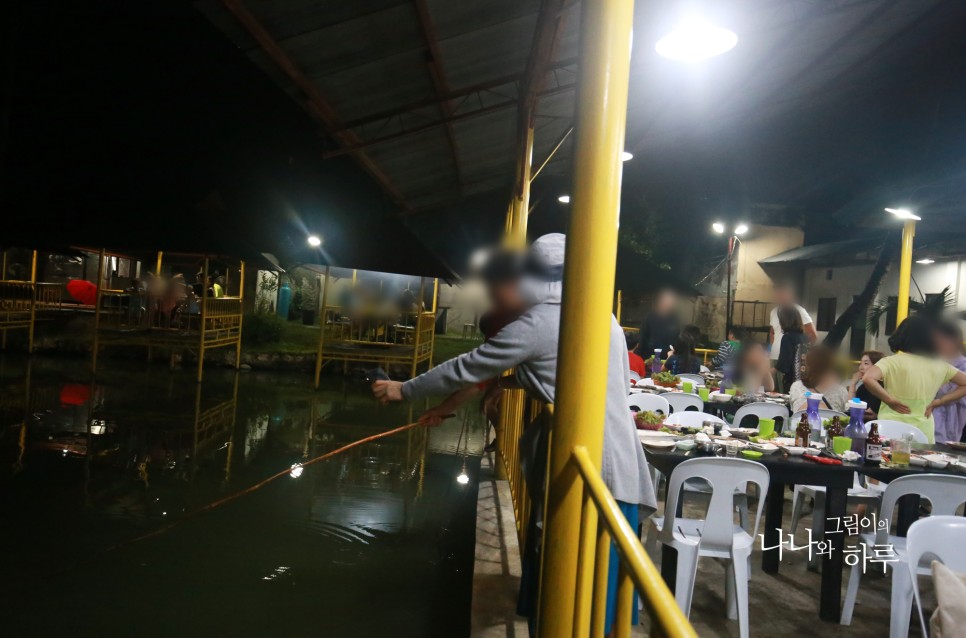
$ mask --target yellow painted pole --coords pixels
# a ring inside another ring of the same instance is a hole
[[[37,250],[33,250],[31,260],[31,309],[30,320],[28,330],[28,354],[32,353],[34,338],[34,334],[36,319],[36,312],[37,296],[38,292],[36,284],[37,264]]]
[[[161,273],[163,255],[163,251],[157,251],[155,275],[160,277]],[[204,281],[204,286],[206,286],[208,282]]]
[[[31,260],[31,271],[30,280],[32,283],[36,283],[37,267],[37,257],[38,253],[37,250],[33,250]]]
[[[901,243],[901,249],[896,324],[900,324],[909,315],[909,304],[913,248],[915,232],[915,220],[906,220],[904,224]]]
[[[438,278],[434,278],[434,283],[432,307],[433,319],[434,321],[431,335],[428,367],[432,370],[433,364],[434,351],[435,343],[435,320],[437,311],[437,307],[439,290],[439,285]]]
[[[206,256],[203,263],[203,282],[204,280],[201,308],[199,345],[197,371],[196,379],[198,383],[202,383],[204,358],[207,306],[210,299],[207,293],[207,284],[209,272],[209,258]],[[159,264],[160,262],[160,251],[159,253]]]
[[[237,371],[240,367],[242,340],[242,332],[244,312],[244,294],[245,272],[245,263],[243,259],[240,263],[239,290],[239,308],[238,331],[238,340],[236,346],[236,353],[235,368]]]
[[[567,238],[556,389],[555,421],[551,437],[538,624],[539,638],[555,638],[573,635],[573,627],[582,499],[581,479],[571,458],[576,445],[586,446],[590,460],[599,468],[603,449],[603,431],[617,245],[621,178],[621,156],[624,145],[634,0],[584,0],[582,5],[580,66],[579,70],[571,220]]]
[[[326,266],[324,277],[324,281],[322,297],[322,306],[320,314],[320,333],[318,342],[314,381],[314,387],[318,389],[320,382],[320,377],[323,360],[323,354],[327,298],[329,286],[329,277],[330,267]]]
[[[507,245],[512,248],[521,249],[526,248],[530,189],[530,176],[532,168],[532,161],[534,137],[534,129],[531,120],[527,125],[521,157],[518,160],[518,175],[516,188],[511,206],[511,214],[510,233],[507,239]]]
[[[425,278],[421,277],[415,324],[415,332],[413,346],[413,358],[411,366],[411,374],[410,378],[416,377],[420,340],[420,330],[424,306],[425,292]]]
[[[616,306],[616,310],[615,315],[617,320],[620,325],[622,317],[622,290],[617,290]]]
[[[96,374],[99,349],[99,339],[100,333],[99,328],[101,315],[102,285],[105,256],[106,251],[102,248],[99,255],[99,259],[95,303],[94,332],[92,350],[92,372]]]

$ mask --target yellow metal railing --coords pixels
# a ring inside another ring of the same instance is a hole
[[[506,390],[501,400],[500,424],[497,430],[498,456],[501,463],[502,475],[508,482],[510,490],[519,544],[523,547],[526,541],[527,526],[532,510],[532,502],[528,492],[519,451],[519,443],[526,427],[540,427],[535,421],[545,408],[545,404],[536,400],[527,400],[523,390]]]
[[[583,506],[581,512],[577,579],[575,591],[574,636],[604,637],[610,549],[612,540],[616,546],[620,564],[618,570],[618,596],[613,627],[616,638],[630,637],[634,590],[638,591],[653,624],[651,635],[660,635],[672,638],[696,637],[697,633],[681,610],[657,569],[647,555],[642,545],[600,476],[600,472],[591,460],[586,447],[576,446],[571,457],[583,484]]]

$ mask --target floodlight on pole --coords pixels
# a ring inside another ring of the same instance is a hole
[[[565,194],[558,197],[558,202],[566,204],[570,203],[570,196]]]
[[[309,235],[307,239],[308,244],[313,247],[319,247],[322,243],[320,238],[316,235]]]
[[[674,60],[683,61],[697,61],[713,57],[725,53],[735,47],[738,41],[738,37],[734,32],[699,19],[691,19],[685,21],[672,31],[660,39],[655,46],[656,52],[663,57]]]
[[[725,231],[725,227],[723,223],[719,222],[715,222],[712,225],[712,229],[717,233],[722,235]]]
[[[911,211],[907,209],[903,208],[884,208],[885,211],[890,213],[901,219],[917,221],[921,221],[921,217],[915,214]]]
[[[748,232],[749,228],[745,223],[739,223],[734,230],[734,234],[740,236]]]
[[[916,260],[917,265],[918,264],[927,265],[935,263],[935,260],[934,260],[930,258],[924,258],[922,259]]]
[[[634,155],[630,152],[626,150],[622,152],[621,157],[622,162],[625,162],[630,160],[633,159]]]

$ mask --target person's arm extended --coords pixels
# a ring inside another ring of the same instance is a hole
[[[479,384],[473,384],[460,389],[454,392],[443,401],[434,407],[430,408],[419,417],[419,421],[433,425],[438,425],[446,418],[454,413],[460,406],[477,396],[483,392]]]
[[[957,388],[939,398],[933,400],[927,407],[925,411],[925,416],[930,417],[934,409],[958,401],[966,396],[966,372],[959,371],[949,380],[958,386]]]
[[[863,384],[866,386],[870,393],[878,398],[896,412],[900,414],[911,414],[910,408],[890,395],[881,384],[883,377],[882,371],[877,365],[873,365],[863,376]]]
[[[494,337],[473,350],[443,363],[421,375],[403,383],[394,381],[378,381],[373,384],[373,393],[380,402],[407,400],[449,394],[463,387],[496,378],[505,371],[525,361],[543,340],[536,333],[532,318],[525,316],[506,326]]]
[[[803,331],[807,339],[810,344],[814,344],[817,340],[817,333],[815,327],[813,323],[810,322],[803,325]]]

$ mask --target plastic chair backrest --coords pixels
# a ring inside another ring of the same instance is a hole
[[[877,423],[879,435],[883,439],[902,439],[903,435],[907,434],[911,434],[914,442],[921,443],[928,443],[928,439],[923,431],[911,424],[893,420],[873,420],[866,424],[867,428],[873,423]]]
[[[704,403],[702,399],[696,395],[688,393],[681,393],[669,392],[659,395],[667,400],[673,413],[692,409],[699,412],[703,411]]]
[[[628,405],[630,409],[637,408],[637,411],[643,411],[660,412],[665,415],[669,415],[671,411],[667,400],[661,396],[648,393],[639,393],[628,396]]]
[[[823,408],[819,408],[819,416],[823,421],[836,416],[848,418],[848,415],[842,412]],[[806,410],[799,410],[792,414],[790,423],[797,424],[800,420],[802,415],[806,414]]]
[[[908,530],[906,543],[907,565],[911,573],[914,595],[920,618],[923,636],[928,636],[920,599],[917,572],[922,558],[927,555],[942,563],[955,572],[966,572],[966,554],[963,550],[966,545],[966,518],[958,516],[935,515],[914,522]]]
[[[672,414],[665,421],[666,424],[679,425],[690,427],[701,427],[704,421],[712,421],[723,424],[727,428],[726,422],[717,416],[702,412],[696,411],[679,411]]]
[[[918,474],[900,477],[889,483],[883,495],[880,510],[880,520],[887,523],[886,528],[876,530],[876,544],[887,544],[892,516],[898,499],[904,496],[915,494],[930,501],[932,516],[954,516],[958,507],[966,501],[966,476],[958,476],[942,474]]]
[[[766,494],[769,483],[769,472],[762,464],[749,460],[734,458],[705,457],[686,460],[678,465],[671,473],[667,490],[667,503],[665,509],[665,522],[661,531],[661,539],[668,542],[672,540],[674,529],[673,521],[684,482],[693,479],[703,479],[711,485],[712,493],[705,521],[701,529],[700,545],[705,548],[726,549],[732,546],[734,535],[734,495],[736,490],[745,491],[747,482],[757,484],[760,496]],[[757,532],[765,500],[763,496],[758,501],[752,537],[757,539]]]
[[[782,419],[781,426],[776,424],[775,432],[782,432],[782,426],[789,421],[789,411],[787,407],[778,404],[767,402],[755,402],[743,406],[736,411],[733,422],[733,427],[740,427],[745,416],[754,415],[760,418]]]
[[[704,377],[698,374],[692,374],[685,373],[677,375],[682,381],[691,381],[695,386],[700,385],[705,385],[705,381]]]
[[[630,372],[629,370],[629,375],[630,379],[636,382],[641,380],[641,378],[640,374],[635,371],[631,370]]]

